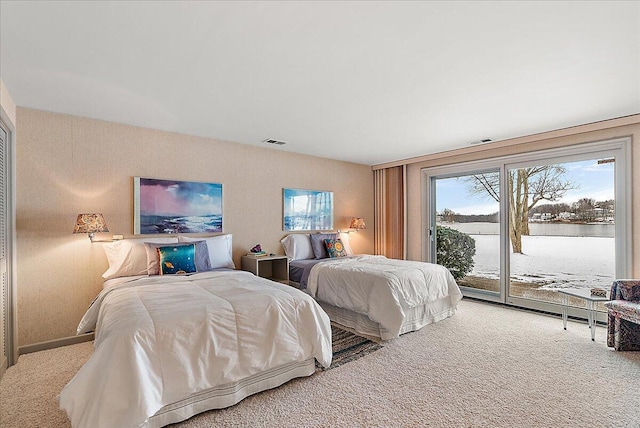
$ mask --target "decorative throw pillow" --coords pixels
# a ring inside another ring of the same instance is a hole
[[[196,272],[195,259],[195,244],[189,245],[178,245],[159,247],[157,249],[159,259],[160,275],[188,273]]]
[[[208,248],[206,241],[202,240],[203,241],[196,241],[191,244],[195,245],[195,264],[197,272],[205,272],[211,270],[210,258]],[[167,246],[167,244],[149,243],[145,242],[144,245],[147,256],[147,267],[148,275],[159,275],[159,256],[157,250],[158,247]],[[191,245],[188,243],[180,243],[174,245],[178,246]]]
[[[347,254],[342,243],[341,239],[325,239],[326,248],[330,258],[343,257],[347,256]]]
[[[325,240],[328,239],[337,239],[339,238],[337,233],[320,233],[316,234],[310,234],[312,249],[316,259],[328,258],[329,256],[326,249]]]

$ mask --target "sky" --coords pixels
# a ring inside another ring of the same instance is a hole
[[[582,198],[590,198],[600,201],[614,199],[614,163],[609,163],[598,165],[597,159],[575,162],[561,164],[567,171],[564,177],[575,184],[577,188],[566,192],[563,198],[556,202],[572,204]],[[474,195],[468,191],[469,183],[462,178],[437,179],[436,200],[436,211],[440,213],[443,209],[448,208],[459,214],[492,214],[499,210],[499,204],[487,195]],[[550,203],[547,201],[542,201],[538,204]]]
[[[307,214],[308,204],[311,197],[315,203],[315,212],[321,213],[325,211],[331,211],[333,202],[333,192],[296,189],[288,189],[284,189],[284,205],[285,215],[302,214]]]
[[[145,215],[168,215],[185,216],[222,215],[222,185],[217,183],[208,183],[162,180],[140,178],[140,214]]]

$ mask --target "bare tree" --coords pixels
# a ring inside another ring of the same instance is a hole
[[[591,221],[595,220],[595,215],[596,201],[591,198],[582,198],[574,204],[575,206],[576,214],[579,219],[585,221]]]
[[[529,212],[539,201],[546,200],[553,202],[559,200],[568,190],[578,188],[574,184],[563,177],[567,170],[562,166],[558,165],[548,165],[510,170],[508,175],[509,197],[509,232],[513,253],[522,253],[522,235],[529,235],[529,223],[528,218]],[[496,201],[500,202],[499,183],[499,174],[496,172],[472,175],[469,179],[470,185],[469,190],[471,194],[487,194]]]
[[[455,217],[456,215],[454,211],[448,208],[446,208],[442,210],[441,215],[443,220],[447,222],[453,222],[455,221]]]

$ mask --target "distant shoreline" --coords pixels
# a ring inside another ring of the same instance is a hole
[[[575,237],[592,237],[613,238],[615,233],[615,223],[583,223],[571,222],[573,223],[562,222],[540,221],[540,222],[529,222],[530,236],[552,236]],[[489,222],[463,223],[455,223],[441,222],[437,225],[454,229],[469,235],[499,235],[500,231],[500,224]]]

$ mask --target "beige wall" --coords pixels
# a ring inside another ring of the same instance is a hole
[[[633,216],[632,223],[634,260],[640,255],[640,216],[640,171],[637,167],[640,163],[640,124],[636,124],[621,126],[596,131],[580,132],[560,137],[548,138],[548,134],[540,134],[539,139],[528,137],[521,139],[515,139],[509,144],[499,143],[486,145],[481,149],[476,148],[472,151],[465,149],[434,155],[430,160],[428,155],[407,166],[407,219],[408,241],[407,245],[408,259],[413,260],[421,260],[423,247],[422,233],[412,233],[412,231],[422,231],[422,176],[421,172],[422,168],[461,163],[533,151],[567,146],[576,144],[601,141],[621,137],[632,137],[632,157],[631,161],[632,179],[632,206]],[[633,261],[633,276],[637,278],[640,274],[640,263]]]
[[[17,109],[17,260],[18,346],[72,336],[83,313],[102,286],[101,274],[106,270],[107,263],[100,243],[91,244],[86,235],[72,235],[76,214],[83,212],[102,212],[112,233],[129,235],[133,233],[133,176],[223,183],[224,231],[234,235],[234,262],[240,267],[240,256],[258,242],[269,252],[283,254],[279,241],[285,234],[282,230],[282,187],[327,190],[334,191],[335,228],[347,228],[351,216],[361,216],[373,226],[373,174],[369,166],[289,153],[277,149],[261,148],[77,117],[22,108]],[[354,252],[373,253],[373,227],[351,236]]]

